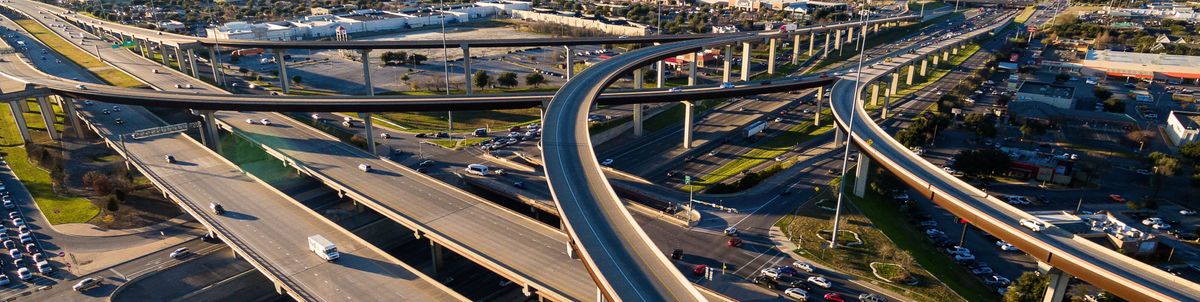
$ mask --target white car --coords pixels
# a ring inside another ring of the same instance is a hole
[[[182,247],[175,250],[169,254],[170,258],[174,259],[178,259],[183,257],[189,254],[190,250],[186,247]]]
[[[801,301],[806,301],[807,299],[808,293],[804,290],[800,288],[789,288],[784,291],[784,295],[789,298],[794,300]]]
[[[1179,213],[1180,215],[1189,216],[1196,215],[1197,213],[1197,212],[1192,210],[1188,210],[1184,209],[1186,210],[1180,210]]]
[[[1019,222],[1022,226],[1026,227],[1036,232],[1041,232],[1047,228],[1039,221],[1034,220],[1030,219],[1021,219]]]
[[[767,269],[762,269],[760,272],[762,275],[776,279],[780,278],[782,276],[781,271],[775,268],[765,268]]]
[[[1152,218],[1147,218],[1142,221],[1142,224],[1148,226],[1161,223],[1163,219],[1156,217],[1150,217]]]
[[[997,241],[996,244],[1002,251],[1017,251],[1018,249],[1014,246],[1013,245],[1003,241]]]
[[[676,87],[672,87],[674,88],[671,88],[667,91],[670,92],[674,93],[677,92],[682,92],[682,88]]]
[[[77,87],[76,88],[80,90],[88,90],[87,86],[80,84],[75,86]]]
[[[94,287],[96,287],[101,283],[99,279],[91,278],[90,277],[82,280],[73,286],[73,290],[78,292],[82,292]]]
[[[826,279],[822,277],[818,276],[814,276],[807,278],[807,281],[823,288],[827,289],[832,287],[832,283]]]
[[[603,166],[610,166],[614,161],[614,160],[610,158],[603,160],[600,164]]]
[[[1008,203],[1016,205],[1028,205],[1032,203],[1026,198],[1027,197],[1022,196],[1009,196],[1006,198]]]
[[[260,120],[260,124],[268,126],[272,124],[271,123],[268,119],[264,118]]]
[[[732,83],[726,82],[724,83],[722,83],[720,87],[721,88],[723,89],[734,88],[734,86]]]
[[[24,267],[22,267],[17,270],[18,277],[22,280],[29,280],[33,277],[31,272],[28,268]]]
[[[977,259],[976,258],[976,257],[971,254],[960,254],[954,256],[955,261],[960,262],[968,261]]]
[[[970,250],[964,247],[958,246],[955,246],[948,248],[945,250],[948,254],[953,255],[958,255],[971,254]]]
[[[253,119],[246,119],[246,122],[249,124],[256,124],[256,121]]]
[[[806,262],[799,261],[795,261],[792,265],[792,267],[796,268],[796,269],[810,273],[814,273],[815,269],[812,265]]]
[[[1151,227],[1157,230],[1169,230],[1171,229],[1171,225],[1166,223],[1157,223],[1159,224],[1155,224]]]
[[[728,236],[734,236],[737,234],[738,230],[734,227],[729,227],[725,229],[724,230],[724,234]]]
[[[364,172],[370,172],[372,168],[371,167],[369,164],[359,164],[358,167],[358,169]]]

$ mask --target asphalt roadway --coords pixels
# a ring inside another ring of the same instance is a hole
[[[909,151],[869,119],[856,119],[854,139],[857,145],[869,144],[872,148],[863,151],[875,161],[884,160],[883,164],[909,183],[932,190],[937,203],[959,216],[967,218],[976,225],[1027,252],[1042,261],[1047,261],[1069,273],[1092,284],[1133,300],[1184,301],[1200,296],[1200,286],[1136,260],[1127,257],[1056,228],[1035,232],[1017,224],[1018,219],[1033,219],[1034,217],[995,198],[987,198],[985,193],[932,165]],[[834,86],[832,104],[839,122],[843,122],[853,114],[866,116],[866,112],[854,102],[853,96],[857,94],[853,76],[846,76]],[[898,68],[900,62],[907,61],[946,45],[940,44],[921,48],[914,55],[906,55],[892,63],[883,63],[880,68],[863,68],[863,81],[868,82],[884,75],[887,70]],[[969,35],[962,35],[945,42],[954,44]],[[999,23],[977,31],[981,32],[1005,24]]]
[[[298,290],[295,295],[309,299],[340,300],[356,294],[355,299],[389,300],[400,299],[445,300],[467,300],[334,225],[301,206],[295,201],[254,180],[229,162],[182,134],[173,134],[115,144],[150,178],[168,186],[162,191],[182,200],[184,209],[209,226],[217,226],[216,232],[265,273],[284,280],[286,287]],[[111,104],[97,103],[92,106],[81,106],[78,111],[98,129],[102,137],[114,142],[121,142],[118,136],[133,130],[161,126],[161,122],[140,107],[130,107],[107,116],[99,112]],[[41,82],[64,81],[34,70],[22,56],[11,54],[4,57],[10,61],[0,65],[0,72],[10,77]],[[327,262],[308,252],[306,238],[314,234],[321,234],[338,244],[343,256],[338,262]],[[209,202],[221,202],[228,211],[226,215],[214,215],[207,210]],[[106,59],[137,55],[127,51],[104,48]],[[178,164],[169,164],[162,160],[168,153],[178,160]],[[398,290],[394,292],[376,291],[381,285]],[[124,123],[116,126],[114,114],[121,117]],[[152,73],[147,70],[143,74],[133,70],[139,76]],[[275,227],[288,224],[289,228]]]

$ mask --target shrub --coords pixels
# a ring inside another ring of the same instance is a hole
[[[113,212],[118,210],[119,208],[119,201],[116,196],[109,196],[106,202],[105,207],[108,211]]]

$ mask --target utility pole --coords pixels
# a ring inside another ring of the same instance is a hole
[[[1078,215],[1080,211],[1082,206],[1083,198],[1081,197],[1078,202],[1077,205],[1076,210],[1075,208],[1074,214]]]

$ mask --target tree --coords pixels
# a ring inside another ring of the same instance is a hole
[[[918,146],[923,145],[926,140],[926,138],[924,134],[916,132],[911,129],[904,129],[896,133],[896,139],[903,145],[907,147],[914,147]]]
[[[525,80],[526,85],[537,87],[545,82],[544,76],[538,73],[531,73],[526,75]]]
[[[490,75],[484,70],[479,70],[473,75],[474,86],[481,88],[485,88],[492,83],[492,79]]]
[[[965,150],[955,155],[952,168],[974,177],[980,177],[990,175],[1007,170],[1010,165],[1011,167],[1012,160],[1008,154],[997,149]]]
[[[408,57],[408,63],[412,64],[413,65],[419,65],[423,62],[429,59],[428,58],[428,57],[424,55],[414,53],[409,56]]]
[[[1043,299],[1046,289],[1049,284],[1049,277],[1032,272],[1025,272],[1012,284],[1008,288],[1008,292],[1003,296],[1003,301],[1008,302],[1023,302],[1040,301]]]
[[[400,77],[401,82],[402,81],[404,81],[406,82],[410,80],[410,78],[408,74],[405,74]]]
[[[985,114],[977,113],[972,113],[965,117],[964,125],[975,133],[977,137],[995,137],[997,130],[990,116]]]
[[[1044,126],[1036,122],[1027,122],[1022,125],[1019,129],[1022,134],[1022,140],[1025,136],[1032,135],[1038,135],[1044,133],[1045,129]]]
[[[1111,96],[1112,98],[1113,93],[1107,89],[1101,86],[1096,86],[1093,88],[1093,92],[1097,99],[1102,100],[1108,100]]]
[[[1185,144],[1180,147],[1180,154],[1186,158],[1196,161],[1200,161],[1200,142],[1191,142]]]
[[[296,84],[300,84],[302,80],[302,77],[298,75],[296,75],[291,77],[291,81]]]
[[[511,72],[506,72],[499,75],[497,79],[497,83],[502,86],[508,87],[510,88],[518,85],[517,73]]]

